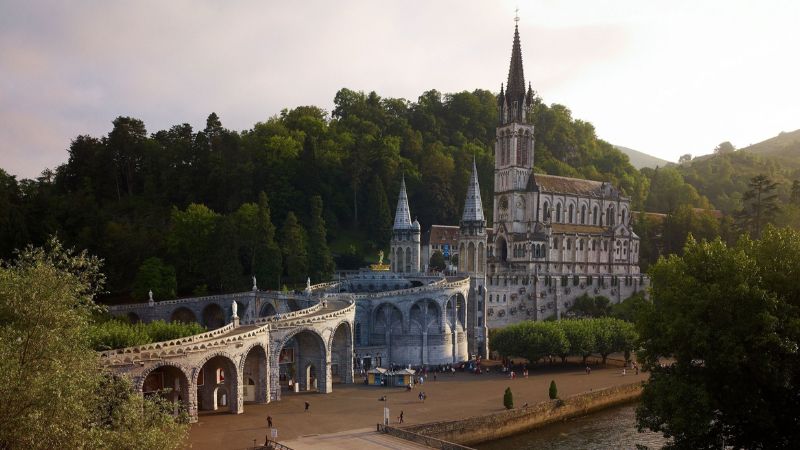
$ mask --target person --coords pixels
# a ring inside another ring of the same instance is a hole
[[[401,409],[401,412],[399,416],[399,423],[402,424],[404,420],[403,421],[404,417],[404,413]]]
[[[437,376],[435,372],[433,375],[433,381],[435,382],[437,380]]]
[[[273,428],[273,422],[271,416],[268,416],[267,419],[268,427],[269,429]]]
[[[421,391],[418,395],[419,400],[422,401],[424,400],[423,395],[425,394],[422,392]]]
[[[638,364],[634,364],[635,374],[638,375],[639,373],[639,369]]]
[[[591,372],[591,368],[587,365],[585,370],[587,375],[589,375]]]
[[[305,407],[304,411],[307,412],[309,411],[310,403],[307,401],[305,401]]]
[[[623,366],[622,373],[623,376],[626,375],[626,368],[624,367]]]

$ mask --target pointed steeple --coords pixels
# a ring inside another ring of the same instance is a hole
[[[521,103],[525,95],[525,86],[521,47],[518,26],[515,25],[515,30],[508,79],[506,86],[506,93],[510,103],[517,101]]]
[[[473,157],[473,165],[471,179],[468,187],[464,209],[462,217],[462,222],[468,222],[485,221],[483,210],[479,183],[475,160]]]
[[[397,230],[400,229],[410,229],[412,226],[405,182],[403,176],[397,205],[393,229]]]

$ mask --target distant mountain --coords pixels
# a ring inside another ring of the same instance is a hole
[[[614,147],[628,156],[630,162],[637,170],[645,167],[654,168],[658,166],[661,167],[665,166],[670,163],[670,162],[636,150],[621,146],[615,145]]]
[[[741,149],[743,151],[747,151],[764,156],[795,158],[800,157],[800,130],[796,130],[791,132],[782,132],[777,136]]]

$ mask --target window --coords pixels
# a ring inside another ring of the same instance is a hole
[[[580,222],[582,225],[586,223],[585,221],[586,219],[586,207],[584,204],[581,208],[581,215]]]
[[[572,240],[570,239],[566,239],[566,244],[567,250],[570,250],[572,246],[571,247]]]
[[[569,205],[568,214],[568,223],[573,223],[573,215],[574,209],[572,204]]]
[[[579,248],[582,252],[584,249],[584,243],[582,238],[580,241],[579,239]]]
[[[544,220],[548,220],[549,218],[550,213],[549,208],[549,203],[547,202],[545,202],[543,206],[543,215],[542,219]]]
[[[559,202],[556,206],[556,222],[560,223],[561,221],[561,205]]]

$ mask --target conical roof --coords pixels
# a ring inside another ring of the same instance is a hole
[[[506,95],[510,105],[513,101],[517,101],[521,104],[526,94],[520,38],[517,25],[515,28],[511,58],[509,70],[508,79],[506,86]]]
[[[401,186],[398,200],[393,229],[410,229],[412,226],[405,182],[403,177],[401,181]]]
[[[475,160],[473,159],[472,175],[468,187],[462,219],[462,221],[485,221],[483,210],[477,171]]]

